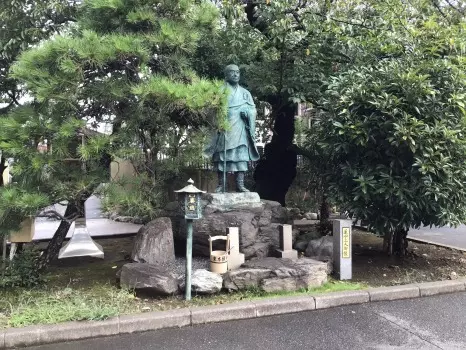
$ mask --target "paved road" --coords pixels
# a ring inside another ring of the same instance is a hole
[[[424,241],[431,242],[456,248],[466,251],[466,225],[461,225],[457,228],[449,227],[423,227],[419,229],[411,229],[409,232],[408,237]]]
[[[176,329],[169,329],[152,332],[126,335],[61,344],[28,348],[32,350],[156,350],[174,350],[187,349],[206,350],[243,349],[266,350],[312,349],[333,350],[373,349],[378,350],[412,349],[427,350],[435,349],[454,350],[466,349],[466,314],[463,309],[466,304],[466,292],[427,298],[375,303],[248,320],[236,321]]]

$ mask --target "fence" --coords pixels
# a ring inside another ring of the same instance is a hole
[[[176,199],[174,191],[186,186],[186,182],[190,177],[194,180],[196,187],[204,191],[210,192],[214,192],[218,182],[217,175],[210,160],[203,157],[203,159],[197,159],[186,162],[183,166],[179,176],[172,179],[167,183],[167,196],[171,201]],[[137,175],[132,162],[127,160],[118,159],[111,163],[111,181],[116,181],[124,177],[131,177]],[[254,184],[253,175],[257,162],[250,162],[249,170],[245,175],[245,184],[247,188],[254,190]],[[234,174],[227,174],[227,185],[229,189],[235,188],[235,181]],[[174,159],[160,152],[157,156],[158,161],[164,162],[168,162]],[[302,156],[298,156],[297,162],[298,168],[303,166],[304,160]],[[263,147],[258,147],[259,154],[263,156]]]

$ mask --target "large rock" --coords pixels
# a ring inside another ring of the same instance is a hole
[[[252,288],[258,288],[267,292],[288,291],[298,290],[302,288],[316,287],[321,285],[327,281],[328,267],[326,263],[307,258],[303,258],[295,260],[288,259],[270,258],[266,258],[247,262],[238,270],[230,271],[224,275],[224,288],[231,290],[236,290]]]
[[[286,223],[288,218],[286,209],[277,202],[261,200],[256,192],[247,193],[204,194],[202,199],[203,215],[202,219],[194,221],[193,244],[193,254],[199,256],[209,256],[208,236],[225,235],[227,227],[240,227],[240,251],[245,254],[246,259],[266,257],[272,251],[279,248],[279,236],[278,225]],[[186,233],[186,224],[177,202],[167,204],[163,215],[171,218],[172,222],[175,241],[181,249],[185,247]]]
[[[293,248],[299,252],[305,252],[306,248],[307,250],[308,242],[306,241],[299,241],[295,243]]]
[[[164,217],[156,219],[141,227],[137,234],[131,257],[133,261],[152,264],[161,264],[174,261],[175,255],[172,226],[170,218]]]
[[[298,208],[287,208],[288,215],[290,220],[294,221],[295,220],[299,220],[303,218],[303,216],[300,209]]]
[[[123,266],[120,273],[120,286],[123,288],[132,290],[148,292],[152,294],[165,296],[177,294],[179,290],[177,276],[164,268],[150,264],[130,263]]]
[[[321,261],[329,261],[333,260],[333,236],[323,236],[323,237],[309,241],[308,245],[305,252],[305,256]]]
[[[317,213],[307,212],[309,213],[305,213],[305,215],[304,215],[307,220],[318,220],[318,215]]]
[[[222,288],[223,283],[223,279],[221,275],[208,271],[204,269],[195,270],[192,274],[191,287],[192,292],[198,294],[212,294],[220,292]],[[185,289],[185,280],[183,275],[180,279],[180,289],[183,290]]]

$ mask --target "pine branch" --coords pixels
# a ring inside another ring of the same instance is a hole
[[[451,7],[462,15],[464,15],[465,14],[463,10],[460,9],[454,5],[452,3],[450,0],[446,0],[446,1],[450,7]]]
[[[39,215],[36,215],[36,217],[40,217],[53,218],[61,220],[66,222],[71,223],[78,217],[78,215],[74,215],[70,217],[65,217],[56,211],[52,210],[48,210],[48,211],[43,212]]]
[[[15,95],[15,94],[10,91],[8,91],[7,94],[18,107],[20,104],[17,99]]]
[[[446,14],[443,12],[438,3],[437,0],[433,0],[431,1],[432,3],[436,8],[442,16],[442,17],[447,18]]]

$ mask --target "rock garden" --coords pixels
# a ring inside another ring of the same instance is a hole
[[[320,286],[327,282],[331,267],[331,247],[326,250],[319,246],[309,250],[315,259],[299,256],[295,250],[293,258],[279,258],[280,240],[280,226],[289,224],[292,217],[278,202],[260,200],[258,193],[226,193],[224,194],[205,194],[202,199],[203,218],[194,222],[192,292],[198,294],[212,294],[222,291],[233,291],[255,289],[267,292],[293,291]],[[186,224],[178,202],[168,203],[160,217],[143,226],[136,236],[131,255],[132,262],[124,265],[117,275],[123,288],[161,296],[181,294],[184,289],[184,272],[185,264],[184,251],[186,236]],[[231,226],[239,229],[239,253],[244,254],[245,262],[238,267],[230,268],[223,275],[209,271],[209,236],[224,236]],[[299,230],[290,231],[289,240],[290,250],[297,237]]]

